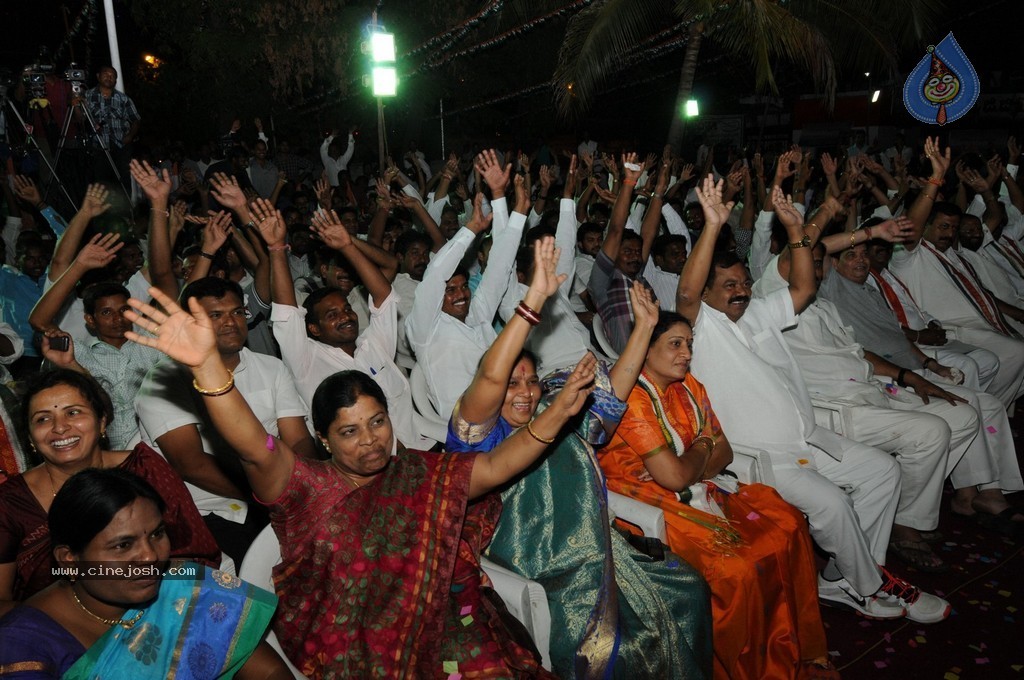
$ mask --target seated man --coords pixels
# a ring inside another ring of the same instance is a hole
[[[961,260],[952,248],[962,212],[955,205],[934,201],[950,164],[950,149],[941,154],[935,141],[927,139],[924,148],[933,168],[930,180],[907,213],[915,227],[903,250],[894,254],[889,267],[905,284],[917,303],[939,318],[945,328],[953,332],[956,339],[992,351],[998,358],[1001,367],[988,389],[1008,408],[1024,393],[1024,343],[1005,315],[1024,321],[1024,310],[1017,309],[994,297],[984,286],[972,269]]]
[[[410,347],[405,328],[406,320],[411,313],[417,287],[422,279],[430,262],[433,244],[431,238],[427,234],[411,230],[407,230],[395,240],[394,253],[399,260],[399,271],[392,282],[392,286],[399,296],[398,323],[398,345],[396,362],[406,370],[410,370],[415,364],[414,354]]]
[[[303,311],[297,305],[288,266],[284,224],[280,214],[267,201],[258,201],[254,206],[260,231],[268,246],[271,263],[272,300],[271,323],[275,338],[281,348],[283,361],[294,377],[301,397],[308,404],[325,376],[344,370],[358,370],[369,375],[380,385],[389,405],[397,441],[409,448],[424,450],[433,447],[434,441],[420,435],[416,424],[409,382],[394,361],[397,337],[397,298],[383,274],[361,251],[334,212],[315,214],[312,223],[322,241],[350,262],[367,287],[371,296],[369,327],[360,335],[360,322],[343,290],[331,287],[320,288],[306,298]]]
[[[1001,518],[998,529],[1011,534],[1024,526],[1024,513],[1017,512],[1008,504],[1003,493],[1024,490],[1009,422],[1004,407],[993,395],[948,384],[944,389],[970,404],[977,421],[959,454],[963,456],[957,463],[956,423],[952,418],[963,419],[965,405],[950,408],[937,399],[923,405],[911,402],[911,408],[935,413],[948,422],[954,433],[948,467],[955,492],[952,504],[954,513],[978,517],[981,522]],[[834,268],[825,278],[819,295],[832,302],[845,323],[851,326],[864,344],[867,358],[872,362],[876,374],[894,378],[900,387],[910,386],[922,399],[934,393],[935,386],[920,376],[927,371],[946,379],[950,377],[948,368],[922,353],[907,340],[876,293],[864,285],[867,277],[868,260],[863,244],[832,253]],[[876,414],[865,420],[865,425],[876,431],[886,426]],[[892,399],[894,408],[903,408],[899,399]],[[905,419],[894,420],[905,428]]]
[[[973,268],[982,284],[997,298],[1017,308],[1024,308],[1024,278],[1015,272],[1009,272],[988,256],[985,252],[993,252],[991,248],[983,248],[984,244],[997,245],[988,228],[979,217],[966,213],[961,216],[958,231],[958,246],[956,250],[959,257],[964,260]],[[1016,327],[1019,332],[1024,328],[1021,324],[1017,322]],[[1012,318],[1009,323],[1014,324]]]
[[[872,239],[867,242],[867,253],[871,267],[866,285],[878,291],[898,322],[906,338],[914,343],[923,353],[942,364],[959,369],[964,375],[964,386],[979,391],[987,391],[999,368],[999,361],[995,354],[985,349],[961,342],[953,338],[953,332],[945,330],[940,321],[917,304],[906,285],[888,267],[894,248],[891,242],[880,239]],[[864,222],[866,227],[883,222],[882,218],[873,218]]]
[[[769,453],[779,495],[807,515],[812,537],[832,558],[819,579],[819,596],[827,603],[850,608],[875,618],[894,618],[905,614],[919,623],[944,620],[951,608],[948,602],[923,592],[884,569],[885,556],[900,490],[900,470],[888,454],[818,427],[800,369],[782,337],[781,330],[793,325],[816,293],[809,237],[805,235],[800,215],[775,186],[773,201],[787,231],[792,255],[788,287],[761,299],[751,300],[749,273],[733,252],[714,252],[714,245],[733,205],[721,202],[722,181],[716,186],[709,176],[698,194],[705,212],[705,227],[681,275],[677,301],[678,312],[694,320],[693,375],[705,385],[725,432],[733,442]]]
[[[184,479],[196,505],[221,548],[239,565],[249,545],[266,523],[265,513],[253,512],[246,502],[251,494],[245,489],[244,478],[237,466],[237,457],[215,431],[200,397],[195,394],[189,370],[169,359],[165,359],[154,367],[146,377],[135,399],[143,441],[160,452]],[[305,457],[313,457],[313,443],[305,424],[306,409],[296,390],[291,374],[279,359],[250,351],[244,347],[247,336],[246,314],[240,285],[214,276],[191,282],[182,292],[183,303],[195,297],[216,327],[218,351],[224,362],[234,373],[234,386],[245,398],[268,431]]]
[[[456,236],[437,252],[417,287],[412,311],[406,321],[406,330],[410,345],[424,371],[431,401],[443,418],[449,416],[458,398],[471,382],[481,357],[496,337],[492,323],[508,284],[526,218],[526,214],[516,213],[509,217],[505,196],[511,165],[500,168],[495,151],[483,152],[477,159],[478,169],[492,191],[492,214],[485,217],[481,209],[483,194],[477,194],[472,220],[457,232]],[[458,267],[467,249],[479,233],[486,229],[493,216],[494,244],[487,269],[475,295],[469,292],[467,271]]]

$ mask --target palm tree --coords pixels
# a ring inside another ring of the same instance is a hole
[[[837,81],[836,64],[861,70],[885,68],[895,76],[899,49],[916,41],[920,45],[943,6],[943,0],[598,0],[570,19],[553,79],[557,107],[561,117],[570,120],[583,116],[603,86],[658,32],[674,26],[688,32],[668,142],[677,148],[682,136],[681,107],[691,93],[702,43],[706,40],[715,44],[724,55],[751,64],[757,89],[778,92],[773,68],[776,63],[787,62],[805,70],[830,99],[834,96]]]

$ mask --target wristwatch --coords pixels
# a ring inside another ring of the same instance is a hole
[[[805,234],[803,238],[799,241],[795,242],[791,242],[787,245],[791,250],[801,248],[810,247],[811,243],[810,237]]]

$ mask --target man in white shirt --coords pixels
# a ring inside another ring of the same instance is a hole
[[[1001,367],[988,389],[1008,408],[1024,393],[1024,343],[1004,315],[1017,316],[1017,321],[1024,321],[1024,312],[1014,310],[987,291],[972,269],[961,260],[953,249],[961,212],[955,205],[934,202],[950,164],[950,149],[940,152],[936,142],[927,139],[925,151],[933,166],[931,177],[924,185],[918,198],[907,212],[915,229],[901,251],[895,252],[889,266],[903,282],[919,305],[938,317],[947,331],[952,331],[955,339],[992,351],[998,358]]]
[[[956,368],[964,374],[964,386],[977,391],[987,391],[999,368],[999,360],[995,354],[983,348],[968,345],[953,338],[952,333],[945,330],[939,320],[918,305],[904,282],[892,273],[888,266],[893,254],[893,244],[881,239],[873,239],[867,243],[867,253],[871,263],[871,272],[866,284],[879,292],[901,326],[905,335],[924,353],[944,365]]]
[[[346,148],[343,153],[339,143],[334,142],[339,131],[335,130],[325,138],[320,148],[321,159],[329,181],[332,187],[339,187],[339,175],[342,171],[346,170],[354,152],[355,142],[354,127],[349,130]]]
[[[198,395],[193,389],[191,375],[185,368],[169,359],[163,359],[146,377],[135,399],[143,441],[159,451],[183,478],[199,510],[222,550],[239,565],[252,541],[266,523],[265,513],[254,512],[247,504],[248,496],[237,456],[216,432]],[[247,336],[246,313],[240,287],[234,283],[213,276],[190,283],[182,293],[181,300],[196,297],[215,327],[219,353],[234,376],[234,386],[244,397],[269,433],[280,438],[301,456],[314,456],[313,442],[305,424],[306,408],[296,390],[291,374],[279,359],[249,351],[244,345]]]
[[[601,250],[604,234],[604,228],[599,224],[592,222],[585,222],[578,226],[576,233],[576,254],[574,262],[574,274],[572,284],[572,294],[570,298],[574,310],[588,327],[593,316],[592,303],[588,306],[589,298],[587,287],[594,264],[596,256]]]
[[[787,230],[792,256],[788,288],[751,301],[749,273],[734,253],[714,253],[714,245],[733,205],[721,203],[722,181],[716,186],[709,176],[698,195],[705,212],[705,227],[680,277],[676,310],[695,321],[692,372],[705,386],[729,439],[768,452],[780,495],[807,515],[813,538],[832,558],[819,579],[819,596],[827,603],[850,608],[877,618],[894,618],[906,614],[919,623],[943,620],[951,610],[948,602],[923,592],[884,570],[885,556],[901,487],[898,465],[883,451],[848,440],[816,425],[810,399],[799,368],[781,333],[813,299],[816,289],[809,237],[805,235],[801,217],[776,186],[773,197],[775,208]]]
[[[482,194],[477,194],[472,220],[435,254],[417,287],[412,311],[405,322],[409,342],[425,375],[430,399],[443,418],[449,416],[457,401],[471,382],[481,357],[497,336],[492,323],[508,284],[526,218],[525,214],[515,213],[510,220],[505,194],[511,168],[510,164],[501,169],[494,150],[483,152],[477,159],[478,169],[492,191],[492,214],[485,217],[481,209]],[[485,230],[493,217],[493,244],[487,268],[475,294],[470,294],[467,272],[458,266],[478,234]]]
[[[272,303],[271,324],[285,364],[294,376],[300,395],[307,404],[312,404],[313,396],[324,378],[341,370],[358,370],[371,376],[381,387],[388,401],[397,439],[405,446],[422,450],[431,448],[436,443],[421,434],[414,421],[414,413],[409,382],[394,361],[397,336],[397,296],[380,270],[361,252],[344,226],[330,217],[318,215],[314,217],[314,226],[324,243],[348,260],[371,295],[369,327],[360,336],[360,323],[345,293],[339,289],[328,287],[318,289],[307,297],[303,309],[298,307],[288,268],[285,228],[278,212],[270,212],[269,206],[257,206],[259,229],[267,243],[271,264]]]

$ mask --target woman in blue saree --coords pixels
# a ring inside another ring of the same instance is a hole
[[[668,552],[661,561],[641,553],[610,527],[604,480],[593,449],[606,441],[625,411],[624,397],[628,396],[638,376],[657,315],[657,307],[646,288],[636,285],[630,294],[636,321],[629,343],[611,372],[599,369],[587,410],[558,433],[535,431],[534,416],[563,384],[568,372],[554,372],[541,383],[536,374],[536,360],[522,350],[530,328],[537,323],[544,301],[556,290],[560,280],[552,267],[535,266],[529,288],[515,315],[485,355],[472,384],[457,405],[450,420],[446,448],[450,451],[490,451],[521,427],[548,446],[546,457],[502,493],[502,514],[486,554],[489,559],[545,586],[552,618],[551,653],[553,670],[559,677],[592,678],[627,677],[690,678],[711,676],[711,635],[710,598],[706,583],[684,560]]]
[[[276,596],[229,575],[192,562],[169,562],[169,541],[162,518],[163,500],[145,481],[120,469],[87,469],[68,480],[55,497],[48,517],[56,561],[66,577],[35,595],[0,619],[0,677],[81,679],[121,677],[142,678],[292,678],[290,672],[274,651],[261,640],[276,607]]]

